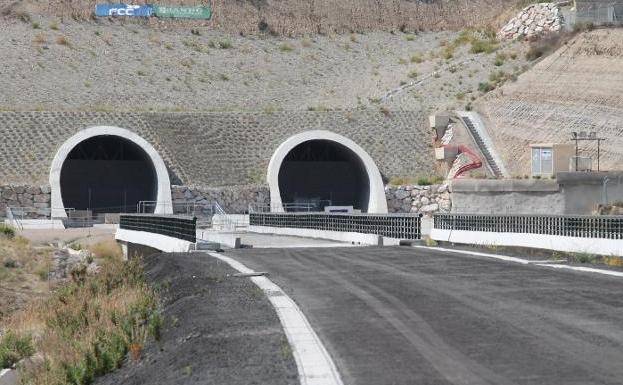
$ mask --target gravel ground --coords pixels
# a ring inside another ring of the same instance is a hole
[[[410,384],[507,384],[520,385],[583,384],[621,384],[623,369],[618,358],[623,354],[623,299],[620,294],[623,286],[621,278],[505,262],[483,257],[404,247],[366,248],[242,250],[227,253],[256,271],[269,271],[272,279],[296,301],[333,357],[346,385]]]
[[[120,369],[98,380],[96,384],[149,384],[168,385],[191,384],[267,384],[271,385],[298,384],[297,369],[288,343],[277,316],[263,292],[248,279],[228,277],[235,272],[222,262],[201,253],[188,254],[158,254],[145,258],[146,277],[151,284],[163,290],[163,328],[160,341],[147,344],[138,363],[128,362]]]
[[[444,46],[458,37],[458,31],[422,32],[417,34],[376,32],[362,34],[316,35],[304,38],[284,38],[265,36],[241,36],[198,28],[199,35],[191,33],[190,29],[161,29],[157,26],[121,25],[104,20],[83,22],[34,17],[30,24],[11,18],[0,18],[0,50],[3,65],[0,69],[0,108],[5,110],[190,111],[252,110],[257,111],[323,109],[380,108],[435,111],[440,109],[463,108],[474,97],[479,97],[478,85],[496,71],[517,72],[526,64],[523,53],[525,45],[521,43],[505,43],[501,50],[507,53],[507,59],[495,66],[495,53],[474,55],[464,46],[447,59],[443,55]],[[413,82],[418,84],[386,101],[380,101],[389,91]]]

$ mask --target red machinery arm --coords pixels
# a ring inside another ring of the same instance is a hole
[[[482,163],[481,160],[468,146],[460,144],[461,145],[444,145],[443,148],[456,149],[457,151],[457,156],[463,153],[467,155],[470,159],[470,163],[464,165],[459,168],[454,175],[453,178],[457,178],[466,172],[475,169],[482,167]]]

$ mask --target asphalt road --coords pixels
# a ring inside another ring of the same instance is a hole
[[[562,271],[531,265],[523,265],[480,257],[404,247],[391,248],[255,249],[232,251],[227,254],[254,269],[269,272],[272,280],[279,285],[298,303],[336,362],[345,384],[369,385],[412,384],[583,384],[623,384],[623,279],[573,271]]]

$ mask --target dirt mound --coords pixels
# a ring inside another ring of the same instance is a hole
[[[279,1],[275,0],[249,0],[245,1],[215,0],[210,3],[213,10],[213,19],[208,22],[185,22],[150,19],[150,23],[163,23],[171,26],[180,25],[208,25],[222,31],[247,33],[268,32],[282,35],[342,32],[357,32],[381,30],[387,30],[457,29],[468,27],[485,26],[496,22],[499,16],[510,8],[514,8],[522,0],[440,0],[422,1],[400,0],[385,1],[367,0],[318,0],[314,1],[302,0]],[[96,1],[92,0],[36,0],[14,1],[0,0],[0,12],[5,15],[24,18],[32,14],[52,16],[85,20],[91,17]],[[197,4],[205,2],[193,1],[172,1],[167,4]],[[131,23],[144,21],[126,20]]]
[[[165,385],[192,384],[298,384],[297,369],[288,343],[276,313],[261,290],[247,278],[234,278],[229,275],[235,272],[224,263],[201,253],[191,254],[158,254],[145,258],[146,279],[155,287],[161,290],[163,297],[163,325],[160,341],[145,348],[138,362],[127,362],[121,369],[98,380],[95,384],[154,384]]]

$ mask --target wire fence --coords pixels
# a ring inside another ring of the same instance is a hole
[[[373,234],[386,237],[409,240],[416,240],[421,238],[421,215],[389,214],[385,215],[367,214],[313,213],[250,213],[250,225],[283,228],[293,228],[360,233],[367,234]]]
[[[607,24],[623,24],[623,1],[617,0],[619,1],[601,2],[598,4],[586,1],[578,1],[574,20],[570,21],[574,23],[592,23],[600,25]]]
[[[144,214],[122,214],[120,217],[120,229],[148,232],[167,236],[195,243],[196,241],[196,235],[197,221],[196,217],[169,215],[164,216]]]
[[[435,214],[433,220],[435,229],[448,230],[458,230],[488,232],[538,234],[601,239],[623,239],[623,216],[565,216],[531,215],[488,215],[466,214]]]

